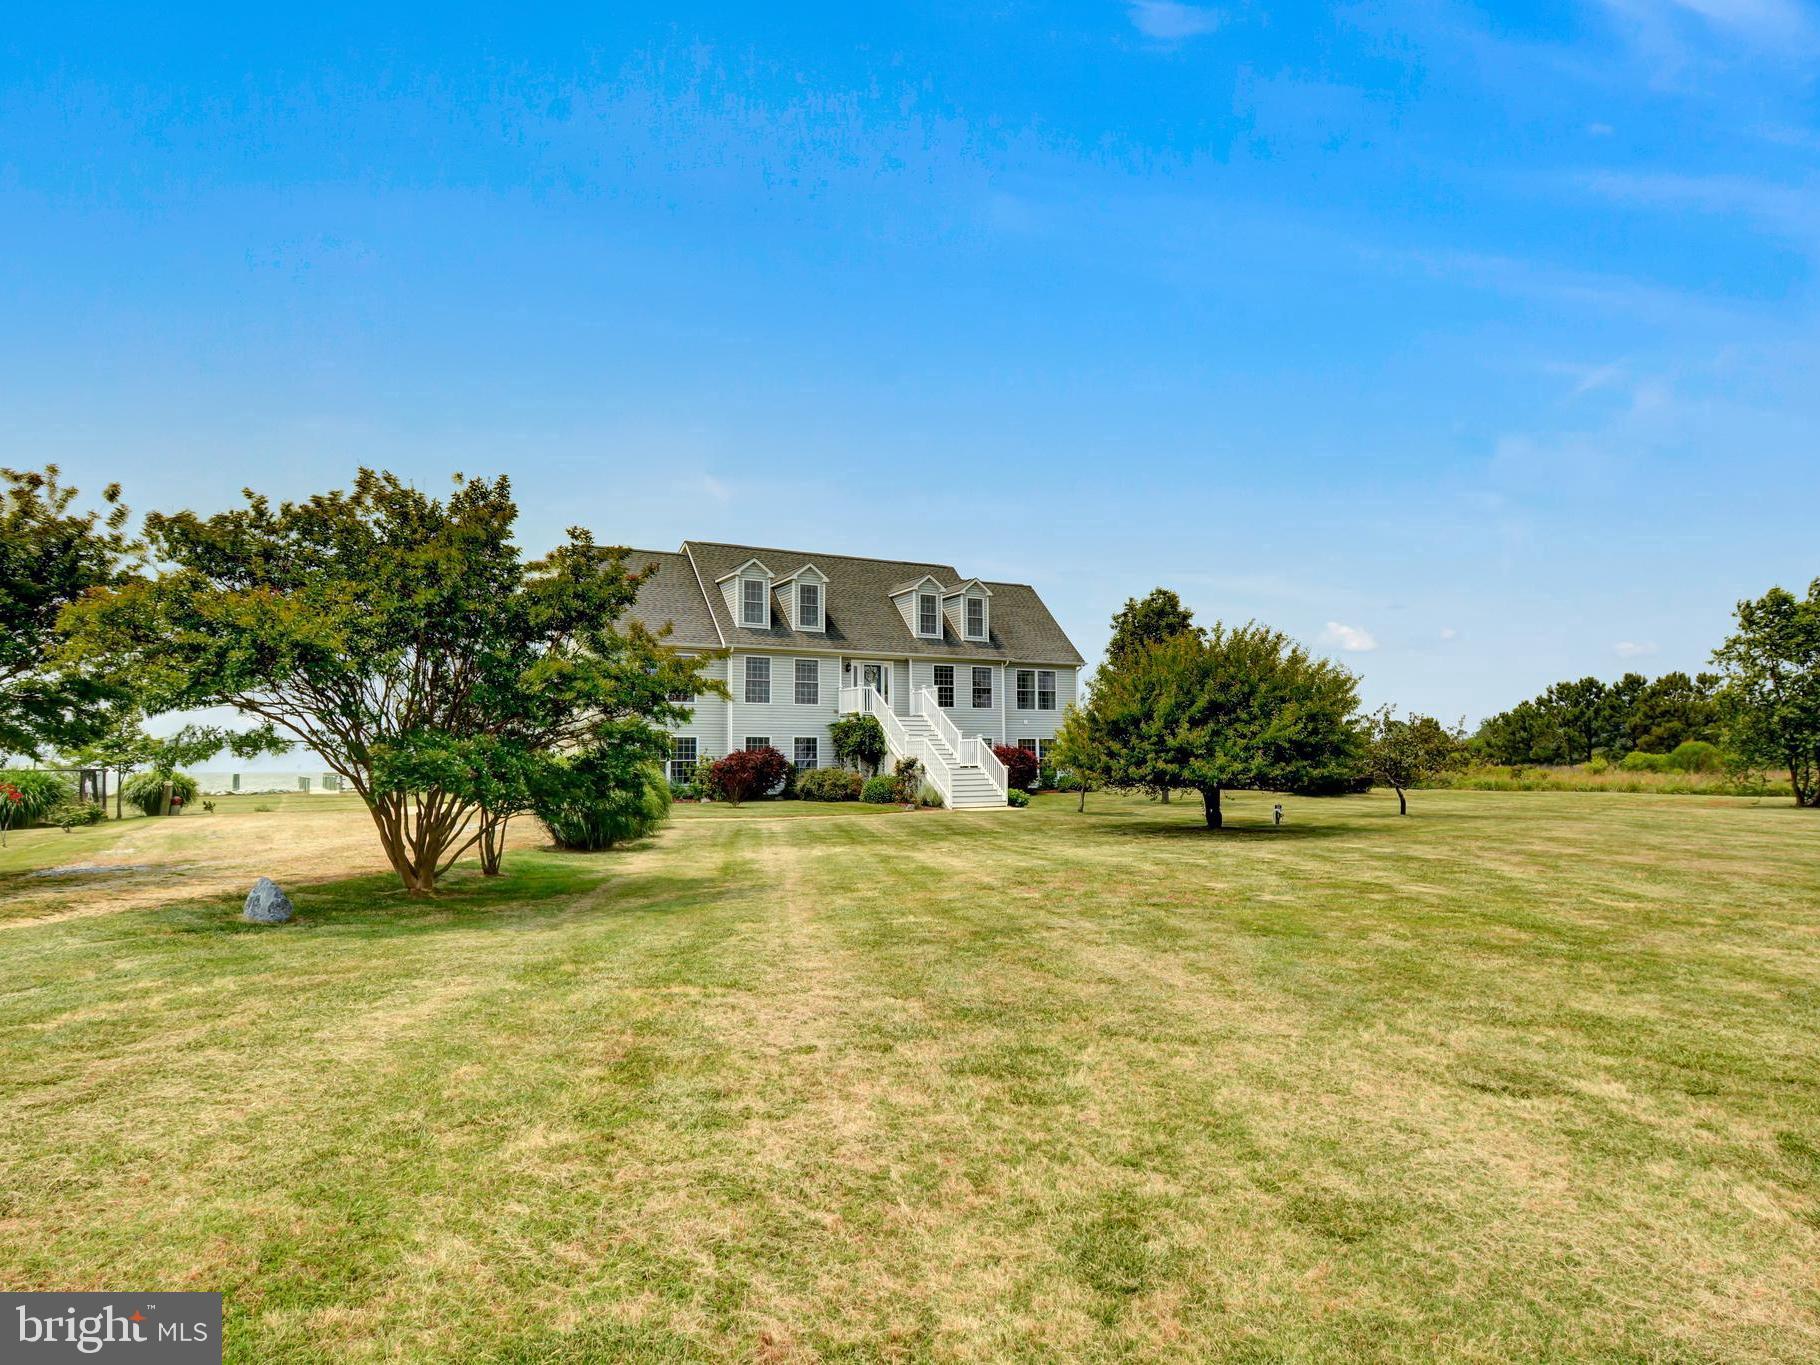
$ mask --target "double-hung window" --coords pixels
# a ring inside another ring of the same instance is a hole
[[[768,626],[767,584],[764,580],[755,578],[741,578],[741,624],[746,627],[761,628]]]
[[[798,628],[806,630],[822,630],[820,585],[816,583],[802,582],[797,585]]]
[[[929,593],[920,593],[917,599],[918,634],[924,637],[932,638],[940,636],[940,621],[939,604],[936,595]]]
[[[746,736],[744,740],[744,748],[748,751],[752,751],[764,749],[771,747],[770,738],[766,736]]]
[[[814,659],[796,659],[794,663],[794,703],[800,705],[815,705],[819,703],[819,662]]]
[[[939,706],[951,710],[955,704],[955,669],[953,665],[934,665],[933,670],[933,680]]]
[[[972,705],[974,709],[991,709],[993,705],[993,695],[992,668],[985,666],[972,667]]]
[[[747,655],[745,665],[745,701],[749,703],[768,704],[771,699],[771,659],[765,656]]]
[[[672,736],[669,772],[670,779],[677,782],[687,782],[692,779],[698,756],[698,739],[691,736]]]
[[[1038,710],[1055,710],[1057,705],[1056,686],[1056,673],[1052,670],[1038,670],[1036,676],[1036,705]]]
[[[964,599],[964,617],[967,639],[980,640],[986,638],[985,602],[981,597],[969,596]]]
[[[794,741],[794,766],[800,770],[814,769],[818,766],[819,750],[819,742],[817,737],[797,737]]]
[[[1034,670],[1021,669],[1016,671],[1016,708],[1020,711],[1029,711],[1036,708],[1036,675]]]

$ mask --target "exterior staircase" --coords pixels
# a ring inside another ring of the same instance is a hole
[[[963,737],[939,706],[932,689],[924,689],[912,699],[911,715],[898,715],[874,687],[841,688],[841,710],[872,715],[880,721],[893,759],[916,758],[922,766],[927,781],[939,791],[948,807],[954,810],[1004,808],[1007,804],[1007,775],[1004,766],[983,740]]]

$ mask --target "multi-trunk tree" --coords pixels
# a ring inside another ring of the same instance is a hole
[[[527,564],[512,537],[517,512],[507,480],[461,479],[447,500],[433,499],[389,474],[362,469],[352,489],[276,505],[248,491],[245,506],[207,517],[188,512],[146,517],[146,534],[157,561],[156,573],[92,595],[65,614],[71,659],[106,662],[132,677],[153,710],[230,705],[315,752],[365,800],[389,861],[410,893],[427,895],[457,858],[479,843],[498,848],[505,818],[523,807],[525,775],[540,755],[610,742],[621,726],[659,727],[684,718],[687,708],[672,697],[717,693],[720,686],[703,676],[704,658],[682,658],[639,625],[618,626],[647,572],[575,528],[551,554]]]

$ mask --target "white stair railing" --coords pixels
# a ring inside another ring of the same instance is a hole
[[[923,688],[915,695],[914,702],[915,711],[929,721],[933,729],[948,745],[960,767],[977,767],[993,785],[1001,799],[1007,799],[1008,785],[1008,770],[992,751],[990,744],[981,738],[964,738],[939,701],[939,697],[934,688]]]
[[[930,782],[940,793],[951,809],[954,802],[954,778],[949,762],[928,738],[910,733],[876,687],[844,687],[839,691],[842,712],[857,712],[871,715],[880,722],[890,749],[899,757],[917,758]]]

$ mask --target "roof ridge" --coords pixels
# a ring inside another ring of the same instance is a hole
[[[856,555],[830,551],[816,552],[799,550],[775,546],[764,546],[742,542],[716,542],[701,540],[684,540],[684,546],[692,544],[719,548],[785,555],[801,554],[812,560],[817,554],[824,558],[838,558],[870,563],[903,565],[924,568],[955,568],[951,564],[935,561]]]

